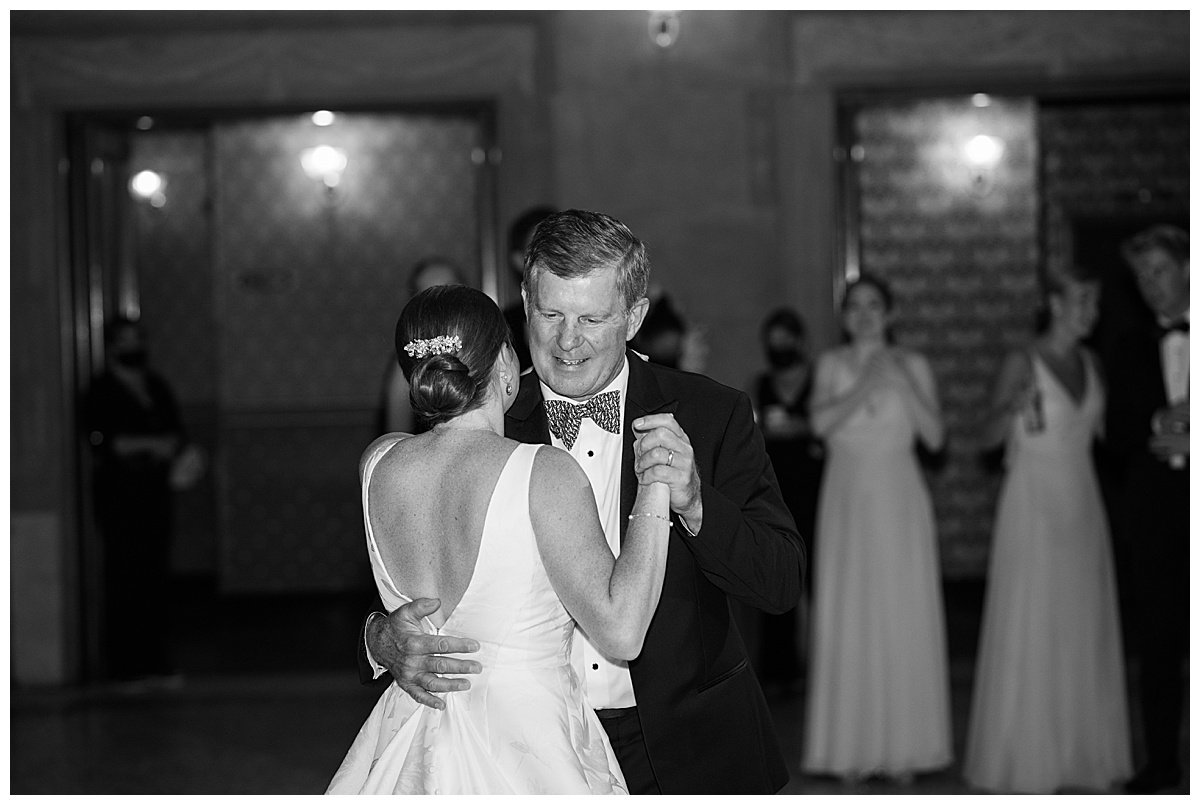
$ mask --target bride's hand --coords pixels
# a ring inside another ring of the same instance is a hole
[[[636,435],[634,446],[634,469],[640,484],[663,483],[669,488],[669,507],[684,521],[684,525],[694,534],[700,530],[703,514],[701,485],[690,440],[671,413],[648,415],[632,422]]]

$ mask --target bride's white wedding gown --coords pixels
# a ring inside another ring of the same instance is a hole
[[[474,572],[465,594],[439,631],[426,619],[422,624],[428,632],[476,639],[482,648],[470,657],[482,663],[483,673],[470,676],[471,689],[441,695],[447,707],[439,711],[416,703],[393,683],[387,687],[356,737],[326,793],[476,794],[481,793],[627,793],[625,782],[601,724],[585,698],[569,654],[575,624],[555,594],[540,558],[529,516],[529,483],[534,456],[541,445],[520,445],[509,458],[491,495]],[[369,521],[366,492],[377,460],[403,437],[382,443],[369,459],[362,483],[368,550],[379,593],[389,611],[411,600],[395,586],[381,559]]]

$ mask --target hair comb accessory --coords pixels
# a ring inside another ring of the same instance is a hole
[[[414,339],[404,346],[405,352],[411,357],[418,359],[433,355],[454,353],[461,349],[462,345],[460,337],[456,335],[444,335],[426,339]]]

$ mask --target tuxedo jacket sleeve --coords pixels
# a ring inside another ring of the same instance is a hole
[[[1106,366],[1107,396],[1105,449],[1126,465],[1147,451],[1151,434],[1151,422],[1155,411],[1167,404],[1166,392],[1162,374],[1162,364],[1157,332],[1147,324],[1141,327],[1131,327],[1121,335],[1122,350],[1115,351]]]
[[[695,537],[678,525],[673,526],[662,595],[646,636],[642,654],[629,664],[651,764],[664,793],[751,794],[772,793],[787,783],[788,774],[771,717],[729,604],[732,598],[773,613],[795,607],[801,595],[805,561],[803,544],[781,494],[747,395],[705,377],[650,364],[631,354],[626,421],[669,407],[690,440],[702,486],[703,521]],[[636,478],[632,471],[632,433],[629,429],[621,506],[629,508],[636,493]]]

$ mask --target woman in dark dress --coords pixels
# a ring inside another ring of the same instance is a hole
[[[816,505],[823,463],[823,446],[811,430],[808,408],[812,382],[812,363],[808,354],[806,326],[800,316],[790,308],[780,308],[764,319],[760,333],[769,369],[757,378],[753,395],[758,420],[785,501],[801,534],[807,539],[811,558],[815,550],[814,533]],[[766,688],[789,693],[795,692],[801,673],[798,627],[801,609],[808,609],[803,600],[798,607],[780,615],[763,615],[760,636],[759,676]]]
[[[95,510],[104,548],[104,644],[109,676],[124,680],[161,676],[172,673],[166,647],[169,562],[172,525],[172,470],[186,443],[176,400],[162,376],[148,367],[145,333],[138,322],[123,318],[111,322],[106,333],[107,369],[93,381],[86,402],[87,431],[94,457]]]

